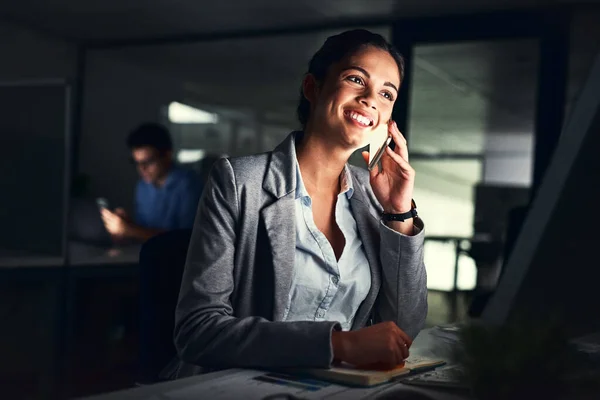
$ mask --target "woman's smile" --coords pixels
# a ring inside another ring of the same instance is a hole
[[[372,127],[374,123],[374,119],[366,114],[359,111],[353,110],[344,110],[344,116],[347,120],[356,125],[360,127]]]

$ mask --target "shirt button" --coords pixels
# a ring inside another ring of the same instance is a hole
[[[334,276],[332,278],[332,283],[335,285],[337,285],[339,281],[338,277]]]
[[[324,312],[320,310],[320,311],[317,312],[317,316],[320,318],[324,317],[325,313]]]

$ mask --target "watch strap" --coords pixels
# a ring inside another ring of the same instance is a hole
[[[393,213],[389,213],[383,212],[382,215],[382,219],[385,221],[400,221],[402,222],[408,219],[417,217],[418,215],[416,208],[416,204],[414,200],[411,200],[411,209],[408,211],[404,213],[397,214]]]

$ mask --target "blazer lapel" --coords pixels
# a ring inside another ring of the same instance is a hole
[[[370,314],[378,295],[381,284],[380,248],[379,231],[379,219],[372,214],[367,202],[367,196],[362,187],[358,184],[358,180],[354,178],[354,193],[351,199],[351,204],[353,215],[357,224],[357,228],[370,267],[371,277],[371,287],[365,299],[359,308],[353,322],[353,329],[364,326],[368,321]]]
[[[285,218],[284,216],[294,215],[294,197],[292,192],[291,196],[287,196],[276,201],[262,210],[261,215],[264,222],[269,243],[273,265],[274,279],[273,320],[278,321],[282,320],[288,300],[294,273],[295,251],[296,240],[295,223],[295,218]]]
[[[296,234],[295,219],[289,217],[294,215],[295,210],[296,168],[295,139],[298,132],[293,132],[273,151],[263,183],[263,189],[275,197],[274,202],[262,209],[261,216],[267,235],[273,263],[274,280],[273,307],[273,321],[282,321],[288,300],[294,273]]]

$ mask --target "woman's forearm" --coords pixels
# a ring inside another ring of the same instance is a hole
[[[378,307],[375,311],[377,321],[395,321],[400,328],[414,338],[422,328],[427,314],[427,280],[425,266],[423,261],[424,255],[424,235],[422,221],[416,220],[416,226],[420,230],[416,235],[410,236],[399,234],[385,226],[380,226],[381,238],[381,248],[380,253],[382,269],[382,285],[379,295]]]

